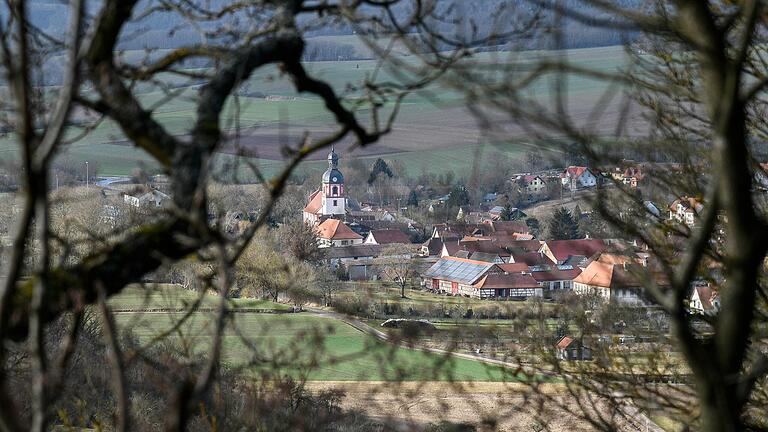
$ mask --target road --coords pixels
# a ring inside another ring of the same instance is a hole
[[[108,189],[112,184],[120,182],[129,181],[131,177],[123,176],[114,176],[110,177],[100,177],[95,183],[96,186]]]

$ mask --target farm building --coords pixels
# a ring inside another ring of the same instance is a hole
[[[475,297],[486,298],[516,298],[543,297],[543,289],[535,279],[528,273],[510,273],[498,271],[498,266],[488,272],[479,280],[473,285],[478,291]]]
[[[509,268],[510,264],[498,264],[469,259],[453,257],[443,257],[424,274],[426,284],[436,291],[479,298],[506,298],[543,297],[543,289],[535,279],[528,273]]]
[[[426,272],[424,276],[427,280],[427,285],[435,290],[456,295],[479,296],[479,290],[472,285],[477,281],[494,266],[494,264],[485,262],[453,257],[443,257],[437,262]]]
[[[561,360],[570,361],[585,361],[592,360],[592,356],[591,349],[585,346],[577,339],[565,335],[557,344],[556,347],[557,358]]]
[[[375,276],[375,272],[372,270],[374,258],[378,257],[381,251],[381,246],[377,245],[356,244],[356,245],[345,246],[329,248],[325,254],[325,259],[328,265],[332,270],[336,270],[343,265],[350,280],[368,280]]]

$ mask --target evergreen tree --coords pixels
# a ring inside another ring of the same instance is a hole
[[[387,163],[383,159],[379,158],[374,162],[372,167],[368,181],[368,185],[373,184],[380,174],[386,174],[387,178],[392,178],[394,175]]]
[[[408,196],[406,205],[409,207],[417,207],[419,203],[418,198],[418,196],[415,190],[411,190]]]
[[[539,237],[540,231],[540,224],[538,219],[534,217],[531,217],[525,220],[527,226],[530,230],[532,235],[535,237]]]
[[[560,240],[577,239],[581,237],[579,231],[577,222],[572,215],[570,211],[563,207],[561,207],[554,212],[548,223],[548,227],[549,237],[554,240]]]
[[[507,221],[514,220],[518,211],[517,209],[513,207],[510,203],[507,203],[504,207],[500,215],[500,219],[503,221]]]
[[[447,202],[447,206],[451,208],[460,207],[469,205],[470,201],[469,195],[464,185],[459,184],[454,187],[450,193],[450,196]]]

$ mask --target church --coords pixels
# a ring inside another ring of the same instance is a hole
[[[308,224],[313,225],[318,225],[327,219],[345,219],[347,201],[344,186],[344,178],[342,174],[338,169],[339,156],[332,147],[328,157],[328,169],[323,173],[321,188],[313,192],[309,197],[309,202],[303,210],[303,221]]]

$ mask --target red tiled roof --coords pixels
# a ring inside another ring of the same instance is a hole
[[[516,251],[533,252],[538,252],[541,246],[541,242],[538,240],[516,240],[511,242],[503,244],[504,246],[510,249],[514,252]]]
[[[460,250],[465,250],[471,252],[480,252],[493,254],[498,255],[502,257],[506,257],[510,255],[508,251],[504,248],[498,245],[491,241],[472,241],[468,242],[460,242]]]
[[[709,286],[705,285],[701,285],[694,287],[697,293],[702,306],[702,309],[706,311],[713,309],[713,305],[712,303],[718,296],[718,292]]]
[[[607,247],[604,241],[599,239],[581,239],[579,240],[565,240],[547,241],[545,242],[555,258],[559,261],[563,261],[572,256],[581,256],[590,257],[597,253],[604,251]]]
[[[588,168],[583,166],[569,166],[569,167],[565,169],[561,177],[572,176],[577,178],[583,174],[584,172],[588,170]]]
[[[507,273],[517,273],[528,272],[529,268],[528,264],[522,263],[505,263],[503,264],[497,264],[498,268]]]
[[[687,210],[693,210],[699,214],[703,208],[703,206],[700,200],[696,198],[692,197],[681,197],[673,202],[670,206],[671,210],[677,212],[677,205],[681,205]]]
[[[423,246],[426,246],[429,252],[429,255],[432,256],[441,254],[443,246],[443,241],[438,238],[431,238],[424,243],[423,242]]]
[[[564,336],[557,344],[557,348],[560,349],[566,349],[574,340],[573,338],[566,336]]]
[[[370,232],[370,233],[378,244],[406,243],[410,243],[410,238],[406,234],[399,230],[389,229],[383,230],[375,230]]]
[[[309,203],[305,207],[303,211],[309,213],[313,214],[317,214],[321,208],[322,202],[322,195],[319,189],[312,193],[309,197]]]
[[[539,271],[531,272],[531,276],[538,282],[551,281],[573,280],[575,278],[582,272],[580,268],[576,268],[568,270],[564,270],[556,268],[552,268],[544,271]]]
[[[338,240],[361,239],[361,236],[353,231],[338,219],[327,219],[317,227],[318,236],[325,239],[334,240]]]
[[[530,274],[514,273],[488,273],[473,285],[477,288],[487,288],[500,289],[509,288],[513,289],[530,288],[540,288],[537,282]]]
[[[527,252],[519,253],[521,252],[514,253],[514,251],[511,255],[511,260],[515,263],[523,263],[529,266],[546,265],[555,265],[546,255],[541,254],[537,252]]]
[[[518,233],[523,233],[525,234],[530,233],[530,229],[525,222],[519,221],[490,221],[485,223],[490,226],[493,232],[500,233],[505,233],[509,234]]]

